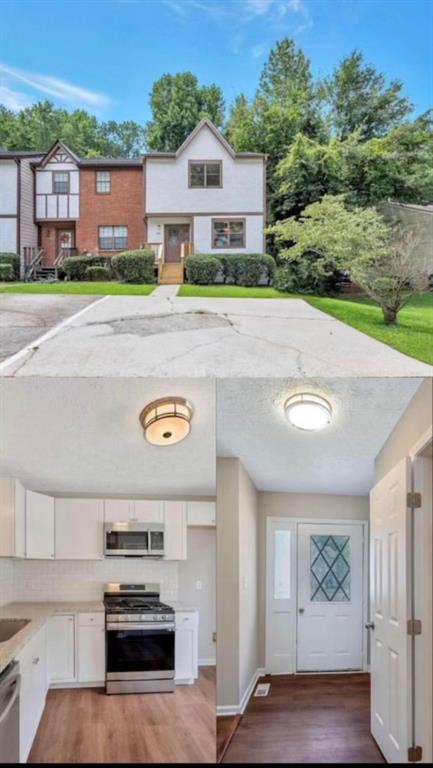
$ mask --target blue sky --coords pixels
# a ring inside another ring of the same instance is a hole
[[[142,123],[149,118],[148,96],[153,82],[165,72],[192,70],[204,84],[214,82],[222,86],[228,105],[240,91],[252,96],[266,55],[274,43],[286,35],[293,37],[311,59],[314,74],[319,77],[330,73],[342,57],[357,48],[389,78],[402,79],[406,92],[415,105],[415,113],[421,113],[431,106],[433,61],[431,34],[433,19],[433,0],[85,0],[0,0],[0,101],[15,110],[44,98],[50,98],[58,105],[68,108],[83,107],[101,119],[133,119]]]

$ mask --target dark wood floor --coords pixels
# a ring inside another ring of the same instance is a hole
[[[222,762],[223,758],[231,740],[241,719],[241,715],[236,715],[234,716],[221,716],[217,718],[217,762]]]
[[[272,683],[269,695],[263,698],[251,698],[246,710],[226,751],[222,763],[381,763],[385,762],[370,733],[370,676],[365,673],[344,675],[266,676],[259,681]]]
[[[174,694],[139,694],[107,696],[102,689],[66,689],[49,691],[45,710],[29,758],[30,763],[216,763],[216,714],[215,667],[201,667],[198,683],[193,686],[178,686]]]

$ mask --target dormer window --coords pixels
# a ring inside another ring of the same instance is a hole
[[[189,188],[218,188],[222,187],[222,161],[216,160],[218,161],[189,161]]]
[[[53,172],[53,193],[58,194],[69,194],[69,172],[58,172]]]

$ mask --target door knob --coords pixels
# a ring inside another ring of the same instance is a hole
[[[298,609],[299,613],[302,614],[304,613],[305,609],[301,607],[301,608]]]
[[[365,624],[365,628],[368,630],[370,630],[374,631],[375,627],[375,626],[374,622],[368,622]]]

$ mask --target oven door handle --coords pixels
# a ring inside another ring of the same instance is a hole
[[[143,624],[130,622],[116,622],[118,623],[107,624],[106,627],[107,631],[126,630],[154,631],[175,632],[175,624],[164,624],[156,622],[154,623],[147,623]]]

